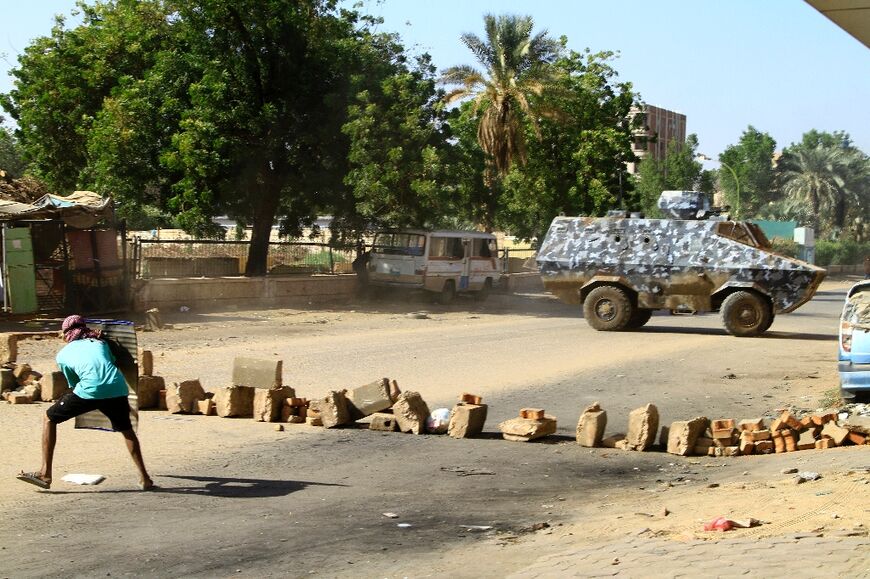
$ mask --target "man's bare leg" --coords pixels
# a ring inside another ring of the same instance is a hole
[[[42,468],[39,474],[40,478],[49,483],[52,481],[53,456],[56,444],[56,439],[57,425],[53,422],[45,414],[44,419],[42,438],[42,457],[43,459]]]
[[[133,430],[129,429],[121,432],[124,437],[127,448],[139,473],[140,479],[140,487],[144,490],[148,490],[152,488],[154,484],[145,467],[138,438]]]

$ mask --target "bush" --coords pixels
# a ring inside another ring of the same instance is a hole
[[[830,265],[853,265],[862,264],[865,255],[870,255],[870,243],[862,243],[851,240],[846,240],[832,241],[822,240],[817,243],[815,260],[816,264],[823,267]]]

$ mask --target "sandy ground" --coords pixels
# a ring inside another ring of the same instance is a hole
[[[835,352],[836,319],[847,281],[828,281],[814,301],[795,314],[778,319],[767,338],[740,340],[724,335],[717,317],[654,316],[647,331],[621,334],[593,333],[572,309],[543,296],[495,297],[490,303],[444,308],[423,302],[362,304],[322,311],[291,310],[163,313],[174,328],[140,335],[140,346],[155,351],[157,372],[173,382],[198,377],[208,389],[227,383],[234,355],[284,359],[285,382],[309,399],[333,388],[352,387],[382,376],[395,377],[403,388],[421,391],[432,407],[451,404],[460,391],[473,391],[492,404],[487,432],[522,406],[542,406],[561,417],[558,436],[544,444],[509,444],[491,436],[475,442],[288,425],[285,433],[254,421],[142,412],[140,431],[146,458],[160,485],[172,489],[179,476],[190,478],[185,495],[148,495],[134,511],[148,516],[173,542],[194,531],[185,524],[212,525],[207,544],[221,545],[236,532],[269,533],[285,527],[251,512],[286,510],[302,532],[251,559],[230,549],[210,567],[178,554],[174,566],[151,569],[140,562],[127,568],[148,575],[227,575],[239,568],[245,576],[308,575],[310,570],[326,576],[503,576],[545,553],[569,545],[640,535],[679,541],[722,538],[700,530],[702,523],[720,515],[764,520],[766,525],[727,533],[739,537],[854,529],[870,525],[869,447],[726,459],[692,458],[579,447],[570,438],[581,408],[599,399],[612,417],[608,433],[620,430],[627,411],[651,400],[662,408],[662,423],[694,416],[749,418],[787,406],[813,409],[836,383]],[[8,515],[0,528],[9,541],[0,541],[0,567],[18,571],[9,576],[36,576],[62,570],[29,566],[29,554],[10,547],[23,541],[32,548],[54,539],[76,556],[66,569],[72,575],[106,574],[96,562],[85,562],[88,542],[114,530],[112,526],[76,537],[69,530],[98,504],[134,504],[135,477],[119,435],[60,427],[54,486],[48,494],[11,479],[19,469],[38,466],[39,427],[45,404],[0,407],[3,443],[0,478],[7,480],[0,506]],[[290,456],[294,479],[309,481],[285,497],[256,496],[222,502],[225,514],[212,513],[195,476],[220,478],[222,473],[268,480],[281,479],[277,456]],[[18,359],[48,372],[59,342],[24,341]],[[413,539],[401,538],[381,512],[405,504],[401,519],[422,528]],[[338,554],[331,542],[344,516],[366,520]],[[76,487],[60,482],[61,475],[73,472],[105,474],[108,480],[98,487]],[[822,479],[797,486],[784,468],[821,472]],[[388,553],[372,556],[369,541],[376,530],[393,542]],[[449,474],[456,465],[493,471],[493,475],[459,477]],[[402,490],[439,476],[439,485],[419,496]],[[307,553],[291,571],[282,562],[288,548]],[[30,523],[31,517],[52,512],[53,532]],[[340,500],[342,512],[323,511],[319,501]],[[460,528],[461,523],[494,527],[482,532]],[[239,529],[215,528],[238,517]],[[422,514],[440,508],[442,516]],[[426,309],[428,319],[413,314]]]

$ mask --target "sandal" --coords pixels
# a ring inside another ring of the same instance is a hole
[[[43,489],[49,489],[51,484],[50,482],[42,478],[39,473],[33,472],[24,473],[23,471],[16,476],[17,479],[39,487]]]

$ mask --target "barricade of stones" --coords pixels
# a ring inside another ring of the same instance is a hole
[[[140,355],[138,386],[138,409],[156,408],[175,414],[215,415],[226,418],[252,418],[257,422],[291,423],[334,428],[367,420],[371,430],[420,434],[428,432],[446,433],[453,438],[469,438],[481,435],[489,409],[476,394],[463,394],[439,425],[432,423],[435,415],[417,391],[401,391],[396,381],[384,378],[355,388],[331,391],[324,397],[310,400],[296,396],[295,389],[282,383],[283,361],[238,357],[234,360],[231,384],[207,393],[198,379],[179,382],[167,386],[164,378],[154,374],[153,352],[145,350]],[[659,411],[652,403],[629,412],[627,432],[604,437],[608,415],[597,402],[582,411],[576,429],[576,442],[585,447],[602,447],[636,451],[651,450],[659,436],[660,445],[670,453],[685,456],[733,456],[831,448],[836,446],[870,444],[870,427],[841,424],[837,412],[811,414],[798,418],[786,409],[768,424],[761,418],[745,420],[696,418],[662,427],[659,435]],[[60,371],[42,375],[27,365],[8,361],[14,354],[14,346],[0,339],[0,356],[5,346],[6,365],[0,369],[0,394],[11,404],[56,400],[69,390],[65,377]],[[539,408],[522,408],[518,417],[499,423],[499,430],[505,440],[521,442],[541,439],[556,433],[557,419]]]

